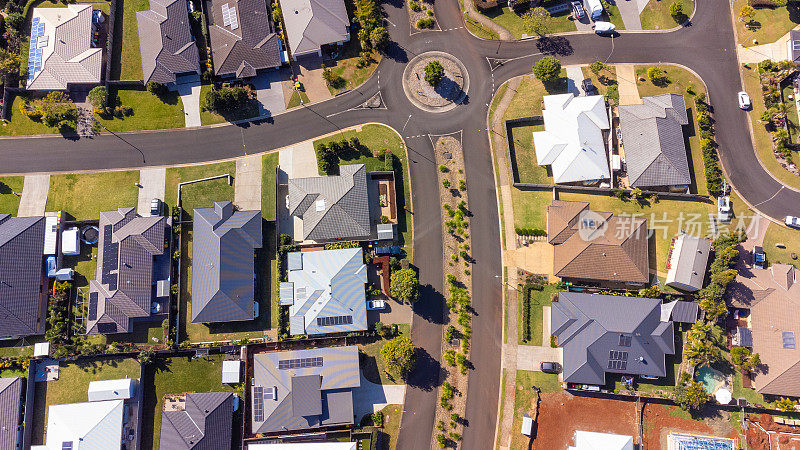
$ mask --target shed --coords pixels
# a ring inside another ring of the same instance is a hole
[[[525,412],[522,416],[522,420],[521,433],[526,436],[530,437],[532,435],[533,423],[533,419]]]
[[[33,357],[46,357],[50,355],[50,342],[43,342],[39,343],[34,343],[34,350]]]
[[[732,338],[732,344],[738,346],[753,348],[753,339],[752,332],[750,329],[743,327],[737,327],[734,331]]]
[[[43,251],[44,255],[56,255],[56,250],[58,227],[58,218],[55,216],[45,216],[45,223],[44,247]]]
[[[61,238],[61,243],[62,253],[65,255],[80,255],[80,250],[79,229],[76,227],[72,227],[63,231]]]
[[[680,301],[673,301],[673,302],[662,304],[661,321],[667,321],[672,320],[673,322],[688,323],[696,323],[698,316],[698,303],[694,302]]]
[[[88,390],[88,398],[90,402],[133,398],[135,394],[135,379],[128,378],[126,379],[118,379],[95,381],[90,382]]]
[[[389,223],[387,224],[377,224],[377,236],[378,240],[394,240],[394,228],[393,224]]]
[[[294,270],[302,270],[303,266],[301,252],[292,252],[287,255],[287,270],[291,271]]]
[[[683,233],[675,238],[669,259],[669,265],[666,280],[666,285],[685,291],[694,292],[702,289],[711,246],[711,242],[707,239],[694,236]]]
[[[241,382],[241,360],[227,360],[223,361],[222,370],[222,383],[227,384],[236,384]]]
[[[156,283],[156,297],[160,298],[163,297],[168,297],[170,294],[170,282],[169,278],[164,280],[158,280]]]

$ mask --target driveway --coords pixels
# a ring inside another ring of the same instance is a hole
[[[328,99],[332,97],[325,81],[323,77],[322,58],[315,54],[311,55],[302,55],[293,63],[294,71],[298,76],[308,97],[310,102],[316,102]]]
[[[618,84],[619,96],[619,104],[623,105],[642,104],[636,83],[636,78],[635,69],[633,64],[619,64],[615,66]]]
[[[383,310],[368,310],[367,313],[368,324],[373,324],[379,321],[386,325],[395,324],[410,324],[413,316],[413,310],[410,304],[402,304],[394,300],[388,299],[386,300],[387,308]]]
[[[373,413],[382,409],[389,404],[404,404],[406,385],[382,385],[373,383],[364,378],[362,374],[360,381],[360,387],[353,390],[353,407],[355,415],[358,421],[365,415]]]
[[[563,353],[561,348],[552,348],[548,346],[537,346],[519,345],[517,348],[517,370],[539,371],[541,362],[553,362],[563,363]]]
[[[50,175],[27,175],[24,177],[23,188],[18,209],[17,216],[21,217],[40,216],[44,214],[49,191],[50,181]]]
[[[255,77],[251,81],[255,88],[259,105],[259,117],[269,117],[284,111],[286,109],[286,105],[281,83],[281,73],[277,70],[270,70],[268,71],[263,71]]]
[[[631,0],[613,0],[609,3],[615,4],[618,8],[626,30],[642,30],[640,19],[640,11],[641,13],[640,5],[643,1]],[[641,6],[642,9],[648,3],[644,1],[644,5]]]
[[[140,170],[139,186],[140,186],[138,194],[137,213],[143,216],[150,216],[150,204],[153,198],[158,198],[163,201],[165,196],[165,180],[166,168],[146,168]]]
[[[200,111],[199,101],[200,102],[201,83],[199,75],[193,74],[193,75],[180,77],[175,85],[170,86],[170,89],[177,91],[181,99],[185,116],[185,127],[197,127],[201,126]]]
[[[568,86],[567,87],[568,92],[572,93],[577,96],[585,96],[586,94],[582,87],[582,82],[584,78],[581,66],[576,65],[572,66],[566,66],[567,82]]]
[[[262,155],[258,154],[236,159],[236,172],[234,188],[234,204],[242,210],[261,210],[262,180]]]

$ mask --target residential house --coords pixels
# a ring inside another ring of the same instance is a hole
[[[253,355],[253,379],[251,387],[252,411],[250,418],[251,433],[283,433],[312,430],[328,427],[338,427],[352,425],[354,421],[352,390],[360,386],[359,358],[357,346],[308,349],[304,350],[261,353]]]
[[[635,450],[633,436],[620,435],[608,433],[594,432],[576,430],[573,435],[574,445],[568,447],[568,450]]]
[[[555,183],[570,183],[591,184],[611,178],[606,146],[607,131],[611,128],[603,96],[576,96],[568,94],[548,95],[543,97],[544,108],[542,113],[546,130],[533,132],[533,139],[538,165],[549,166]]]
[[[773,264],[767,269],[753,268],[739,274],[734,282],[729,287],[729,303],[733,308],[749,310],[749,314],[740,314],[745,318],[738,321],[752,332],[740,332],[738,345],[751,346],[753,352],[760,354],[761,364],[758,371],[751,375],[754,389],[760,394],[776,396],[800,397],[800,346],[798,342],[800,335],[800,277],[797,270],[792,266],[784,264]]]
[[[342,44],[350,39],[349,32],[350,23],[344,1],[340,0],[280,0],[290,50],[294,58],[304,55],[311,54],[322,56],[321,46],[329,44]]]
[[[229,201],[214,203],[214,207],[194,209],[192,261],[191,323],[223,322],[253,320],[255,315],[254,296],[255,263],[254,250],[262,247],[262,224],[261,211],[235,211],[233,204]]]
[[[234,403],[234,393],[212,392],[210,393],[188,393],[178,398],[169,397],[164,404],[164,410],[161,414],[161,427],[159,445],[160,449],[181,450],[230,449],[232,439]]]
[[[291,335],[309,335],[367,330],[365,283],[367,279],[367,269],[364,263],[362,249],[358,247],[345,249],[298,252],[288,253],[288,282],[281,282],[279,288],[281,305],[289,305],[289,325]]]
[[[3,411],[0,415],[0,450],[16,450],[22,448],[23,419],[22,414],[23,410],[22,406],[23,378],[19,377],[5,377],[0,379],[0,411]]]
[[[86,334],[106,334],[131,332],[134,321],[150,319],[154,301],[163,305],[169,298],[170,255],[166,253],[167,222],[164,216],[140,217],[132,207],[124,207],[114,211],[104,211],[100,213],[96,279],[89,282],[89,300],[86,323]],[[161,307],[164,312],[169,308]]]
[[[606,373],[623,374],[650,377],[666,377],[666,355],[675,353],[673,321],[662,321],[661,299],[642,298],[567,292],[560,292],[557,301],[551,304],[551,323],[552,335],[557,337],[558,346],[563,348],[563,381],[570,383],[597,385],[606,385]]]
[[[125,413],[125,405],[124,400],[109,400],[105,401],[52,405],[48,406],[46,440],[44,445],[33,446],[31,450],[62,450],[66,449],[83,450],[116,450],[121,449],[127,437],[123,432],[124,426],[130,421],[130,417]]]
[[[672,240],[667,267],[668,271],[665,284],[676,289],[692,292],[702,289],[711,248],[711,240],[682,233]]]
[[[682,127],[689,124],[683,96],[678,94],[663,94],[658,96],[642,97],[643,104],[619,105],[619,116],[628,180],[630,187],[645,189],[668,188],[672,190],[686,191],[691,183],[691,177]]]
[[[548,242],[554,246],[554,274],[563,280],[579,284],[627,287],[640,286],[650,281],[647,222],[645,218],[619,217],[607,212],[596,212],[589,210],[589,202],[576,202],[555,200],[548,207]]]
[[[357,450],[358,448],[359,442],[343,442],[321,441],[317,441],[315,442],[293,442],[271,443],[248,443],[246,449],[247,450]]]
[[[215,74],[221,77],[250,78],[256,76],[258,70],[276,68],[282,64],[280,37],[276,33],[267,10],[266,2],[262,0],[212,0],[206,4],[210,6],[209,33]]]
[[[0,339],[9,339],[44,333],[48,299],[43,267],[45,235],[45,217],[12,217],[8,214],[0,214],[0,308],[3,318],[0,322]]]
[[[76,84],[99,84],[101,80],[102,59],[102,48],[95,47],[92,38],[94,25],[92,5],[82,4],[70,4],[65,7],[51,8],[33,8],[28,61],[27,90],[66,90]]]
[[[800,30],[791,30],[789,33],[789,38],[787,41],[787,55],[786,59],[795,63],[800,62]]]
[[[149,0],[150,9],[136,12],[143,79],[145,84],[151,81],[163,84],[172,84],[182,76],[193,74],[200,75],[198,48],[191,32],[187,6],[187,2],[183,0]]]

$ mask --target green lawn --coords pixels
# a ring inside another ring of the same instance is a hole
[[[744,388],[743,386],[742,373],[738,369],[733,375],[733,385],[732,390],[733,398],[737,399],[742,397],[746,399],[748,403],[755,405],[762,405],[766,406],[770,403],[764,400],[763,395],[750,388]]]
[[[680,375],[680,368],[683,358],[683,342],[685,333],[676,328],[675,331],[675,355],[666,355],[666,376],[655,380],[648,380],[641,378],[635,378],[634,385],[637,391],[654,394],[658,391],[667,392],[671,392],[677,383]],[[606,380],[608,388],[616,392],[622,392],[627,390],[620,381],[622,375],[616,374],[607,374]],[[688,325],[682,325],[687,329],[689,329]]]
[[[608,21],[614,24],[617,30],[624,30],[625,28],[622,17],[616,4],[605,2],[603,16],[604,20]],[[626,1],[628,0],[621,0]]]
[[[122,0],[118,2],[116,22],[113,26],[116,37],[112,51],[112,59],[110,79],[115,80],[143,80],[137,23],[136,12],[149,9],[149,0]]]
[[[185,185],[182,189],[182,207],[190,219],[194,208],[212,207],[214,202],[227,200],[234,201],[234,187],[228,184],[227,178],[218,179]],[[171,206],[177,204],[178,183],[201,179],[219,175],[229,174],[235,177],[235,161],[227,161],[219,163],[171,168],[167,169],[166,176],[165,201]]]
[[[410,210],[411,206],[408,165],[403,139],[392,129],[383,125],[373,124],[362,125],[361,131],[351,130],[343,132],[321,139],[315,140],[313,145],[357,137],[362,145],[366,146],[371,151],[385,148],[393,153],[402,166],[402,170],[395,170],[395,178],[397,202],[398,230],[402,237],[401,242],[405,247],[409,260],[412,260],[412,233],[413,225],[406,208]],[[354,164],[365,164],[367,171],[373,171],[384,170],[384,162],[370,155],[353,155],[351,159],[341,160],[341,165]]]
[[[499,39],[499,35],[494,31],[484,27],[484,26],[467,15],[464,15],[466,26],[469,31],[476,36],[480,38],[487,39]]]
[[[72,3],[81,4],[91,4],[94,9],[98,9],[103,11],[108,16],[110,9],[110,3],[107,1],[99,0],[95,1],[87,0],[78,0]],[[29,8],[30,12],[34,8],[44,8],[65,7],[65,3],[48,0],[42,0],[40,1],[34,1]]]
[[[19,204],[20,198],[17,194],[21,194],[23,186],[24,177],[8,176],[10,177],[0,177],[0,213],[10,213],[15,216],[16,216]]]
[[[677,18],[677,19],[670,15],[669,11],[669,7],[672,2],[668,0],[650,0],[640,15],[640,20],[643,30],[664,30],[676,27],[683,23],[686,19],[692,15],[695,7],[695,0],[681,0],[683,5],[684,15]]]
[[[546,208],[552,201],[552,192],[549,190],[539,190],[525,191],[512,187],[511,192],[514,216],[514,223],[515,227],[535,228],[546,229]]]
[[[527,34],[522,17],[507,7],[502,8],[493,8],[482,13],[498,24],[507,29],[513,35],[515,39],[521,39],[523,34]],[[577,28],[573,21],[569,20],[570,12],[568,11],[554,17],[553,26],[549,33],[556,33],[572,31],[576,31]]]
[[[0,342],[0,357],[11,357],[32,356],[34,343],[45,342],[43,334],[38,336],[29,336],[22,340],[5,340]]]
[[[267,220],[276,220],[276,168],[278,164],[279,154],[277,151],[269,154],[264,155],[262,161],[262,216]]]
[[[793,95],[793,88],[791,84],[789,84],[782,90],[782,94],[787,103],[787,124],[789,131],[791,141],[798,141],[798,125],[800,124],[800,120],[798,120],[798,112],[795,101],[789,99],[789,95]]]
[[[371,52],[374,62],[362,67],[357,66],[359,55],[362,51],[359,39],[351,39],[339,50],[340,56],[333,61],[326,61],[332,72],[345,80],[344,85],[339,88],[335,88],[328,86],[329,92],[334,95],[342,91],[356,88],[370,77],[377,67],[382,57],[380,53],[376,51]]]
[[[176,92],[169,92],[163,99],[143,89],[123,89],[117,90],[112,88],[109,95],[117,95],[121,105],[132,107],[133,115],[127,117],[103,119],[95,117],[110,131],[124,131],[158,129],[183,128],[185,123],[182,101]]]
[[[514,415],[512,428],[513,432],[511,442],[511,449],[523,449],[528,448],[528,438],[516,431],[521,430],[522,418],[522,414],[527,413],[531,416],[536,399],[536,395],[531,386],[535,386],[540,389],[542,393],[552,393],[560,391],[561,387],[556,374],[546,374],[542,372],[518,370],[516,377],[516,386],[514,400]]]
[[[531,290],[531,297],[529,305],[530,316],[531,340],[526,342],[523,341],[523,333],[524,329],[523,316],[524,306],[522,295],[522,288],[518,289],[518,332],[517,341],[519,345],[550,346],[550,342],[543,342],[543,308],[551,305],[551,296],[561,290],[558,285],[548,285],[542,291]]]
[[[28,135],[51,134],[58,133],[58,129],[49,127],[40,121],[35,121],[21,113],[20,108],[22,100],[19,96],[15,96],[9,112],[9,120],[1,119],[0,135]]]
[[[387,339],[373,338],[368,338],[375,340],[368,344],[359,344],[359,355],[361,370],[365,378],[374,383],[387,384],[396,384],[402,382],[387,375],[380,351]],[[398,328],[400,335],[409,337],[410,333],[410,325],[406,324],[398,324]]]
[[[605,95],[608,91],[609,87],[617,85],[616,69],[613,65],[609,65],[596,75],[586,66],[582,67],[582,71],[584,78],[589,78],[597,89],[600,95]]]
[[[135,185],[139,180],[139,171],[116,171],[111,172],[58,175],[51,176],[49,193],[46,207],[46,211],[53,211],[64,210],[78,220],[97,220],[101,211],[115,210],[120,207],[136,207],[138,200],[138,189]]]
[[[293,90],[290,98],[287,104],[287,110],[301,105],[301,99],[303,104],[307,104],[311,102],[307,95],[304,91]]]
[[[396,448],[399,431],[401,415],[403,411],[403,405],[389,405],[382,409],[384,420],[382,431],[388,438],[388,443],[385,439],[383,442],[386,442],[386,449],[394,449]],[[362,446],[362,448],[369,448],[366,446]]]
[[[762,220],[760,226],[768,226],[762,247],[767,255],[767,260],[770,264],[777,263],[791,264],[796,267],[800,267],[797,259],[792,259],[791,254],[800,255],[800,230],[791,229],[783,225],[779,225]],[[775,243],[782,243],[784,248],[776,247]]]
[[[549,184],[553,184],[553,179],[547,167],[538,165],[535,150],[533,143],[533,132],[538,131],[543,131],[545,128],[543,123],[539,123],[535,125],[513,126],[510,129],[509,144],[513,146],[514,153],[513,157],[517,165],[518,178],[520,183]]]
[[[733,9],[733,13],[736,17],[735,21],[736,23],[737,41],[746,47],[759,44],[765,44],[774,42],[792,29],[800,23],[800,14],[798,14],[798,6],[791,3],[787,6],[770,8],[771,7],[761,7],[755,8],[755,14],[752,20],[755,26],[752,30],[745,27],[745,22],[739,20],[739,12],[742,6],[747,5],[747,0],[737,0],[734,4]],[[754,43],[754,38],[758,43]]]
[[[206,358],[194,359],[190,357],[175,357],[157,361],[146,368],[144,388],[144,408],[141,447],[157,449],[159,443],[162,411],[164,396],[168,394],[180,394],[190,392],[233,392],[243,396],[244,385],[232,386],[221,383],[222,355],[215,355]]]
[[[47,419],[47,407],[51,405],[84,402],[88,401],[88,386],[91,381],[125,378],[140,378],[140,366],[137,360],[129,358],[104,360],[99,362],[84,363],[68,363],[62,362],[59,371],[59,379],[54,381],[36,383],[35,396],[36,396],[32,436],[34,446],[35,445],[44,443]]]
[[[248,103],[245,107],[241,108],[234,112],[224,115],[211,111],[202,110],[203,100],[207,92],[211,91],[214,87],[210,84],[204,84],[201,86],[200,101],[201,108],[200,112],[201,124],[206,125],[231,122],[249,119],[258,117],[259,113],[258,103],[254,100]]]

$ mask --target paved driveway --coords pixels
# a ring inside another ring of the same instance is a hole
[[[519,345],[517,348],[517,370],[539,371],[541,362],[557,362],[561,364],[563,361],[563,353],[561,348],[552,348],[548,346],[537,346]]]
[[[242,210],[261,210],[262,180],[262,155],[256,154],[236,159],[236,175],[234,204]]]
[[[371,414],[382,409],[389,404],[404,404],[406,385],[381,385],[373,383],[361,376],[360,383],[360,387],[353,390],[354,413],[359,421],[365,414]]]
[[[49,191],[50,181],[50,175],[27,175],[24,177],[23,188],[18,209],[17,216],[19,217],[40,216],[44,214]]]
[[[639,6],[641,2],[634,0],[611,0],[610,3],[615,4],[618,8],[622,17],[626,30],[641,30],[642,28],[640,20],[640,14],[641,10]]]
[[[163,201],[165,196],[165,180],[166,168],[162,167],[158,168],[146,168],[140,170],[139,186],[140,186],[138,194],[137,213],[143,216],[150,216],[150,204],[153,198],[158,198]]]
[[[264,117],[272,116],[286,110],[286,105],[283,92],[281,85],[281,73],[277,70],[270,70],[262,72],[252,79],[252,83],[256,89],[257,99],[259,103],[259,116]]]
[[[577,96],[585,96],[586,94],[581,85],[584,78],[582,73],[581,66],[574,65],[576,66],[566,66],[567,82],[567,90],[571,93]]]
[[[193,75],[181,77],[176,84],[170,88],[177,91],[182,101],[185,118],[185,127],[196,127],[201,126],[200,111],[199,100],[200,102],[201,83],[199,75]]]

